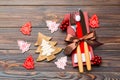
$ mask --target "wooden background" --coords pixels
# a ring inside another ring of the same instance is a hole
[[[31,80],[83,80],[120,80],[120,23],[120,0],[0,0],[0,80]],[[51,34],[47,27],[45,23],[46,20],[54,20],[60,23],[64,16],[64,14],[79,10],[77,9],[80,8],[84,11],[88,11],[89,15],[97,14],[100,20],[100,27],[97,31],[97,35],[98,35],[100,41],[104,43],[104,45],[100,46],[101,47],[95,49],[94,52],[95,54],[100,56],[103,58],[103,62],[101,66],[99,67],[93,66],[91,72],[88,72],[85,66],[85,71],[83,74],[79,74],[77,68],[73,68],[71,63],[71,59],[72,58],[68,57],[68,62],[65,70],[58,69],[54,63],[57,59],[64,55],[63,53],[59,54],[55,60],[49,63],[44,61],[42,62],[35,62],[35,69],[33,70],[27,70],[25,69],[21,66],[27,56],[31,54],[36,59],[38,55],[34,53],[36,49],[36,47],[34,47],[34,43],[36,42],[37,38],[37,33],[40,32],[48,36],[52,36],[54,40],[58,41],[58,45],[57,46],[64,48],[66,45],[64,41],[64,38],[66,34],[62,32],[59,29],[56,33]],[[31,46],[29,51],[24,54],[22,54],[18,47],[17,42],[18,39],[24,40],[29,42],[33,44]],[[31,21],[33,26],[32,27],[32,31],[31,36],[26,36],[21,34],[19,30],[22,25],[26,22],[29,22],[27,21]]]

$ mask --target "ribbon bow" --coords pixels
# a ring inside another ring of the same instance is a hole
[[[96,47],[102,45],[102,43],[101,43],[96,40],[96,36],[95,31],[93,31],[89,33],[80,38],[74,37],[72,37],[68,35],[65,40],[66,42],[70,42],[70,44],[65,48],[64,52],[66,55],[70,55],[72,51],[76,49],[76,48],[80,42],[85,41],[90,45],[93,47]]]

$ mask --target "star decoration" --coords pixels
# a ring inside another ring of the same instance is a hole
[[[21,49],[23,54],[25,52],[28,51],[31,44],[26,42],[22,40],[19,40],[17,41],[20,51]]]
[[[51,34],[52,33],[58,30],[58,28],[59,24],[58,24],[54,21],[47,20],[46,23],[49,31],[50,30],[51,30]]]
[[[67,56],[63,57],[62,57],[55,62],[55,64],[56,64],[58,68],[65,69],[65,68],[67,61]]]

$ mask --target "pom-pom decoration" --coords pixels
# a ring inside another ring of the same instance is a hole
[[[97,15],[96,14],[92,16],[89,21],[89,24],[91,28],[98,28],[99,26],[99,21]]]
[[[33,55],[29,55],[26,59],[23,65],[23,67],[24,67],[29,70],[32,69],[34,69],[34,60],[32,56]]]
[[[64,18],[61,23],[60,26],[59,26],[62,31],[68,30],[67,29],[67,28],[70,24],[70,17],[69,19],[70,15],[71,14],[66,14],[64,17]]]
[[[102,58],[96,55],[95,55],[94,59],[93,57],[91,61],[93,62],[93,65],[100,65],[102,62]]]
[[[65,30],[66,30],[69,25],[69,21],[62,21],[60,28],[60,29],[64,31]]]
[[[20,29],[21,32],[25,35],[30,35],[31,31],[31,26],[32,28],[31,23],[32,22],[28,22],[24,24]]]

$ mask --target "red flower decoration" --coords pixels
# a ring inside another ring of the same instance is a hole
[[[20,31],[25,35],[30,35],[31,29],[31,22],[29,22],[25,23],[21,28]]]
[[[27,57],[23,65],[23,67],[24,67],[29,70],[32,69],[34,69],[34,60],[32,56],[31,55]]]
[[[94,65],[100,65],[102,62],[102,58],[96,55],[91,61],[92,61]]]
[[[89,24],[91,28],[98,28],[99,26],[99,21],[97,15],[96,14],[92,16],[89,21]]]

